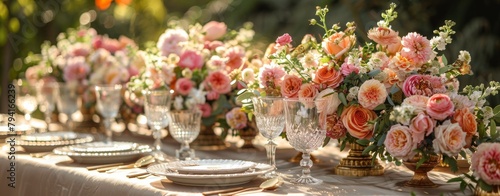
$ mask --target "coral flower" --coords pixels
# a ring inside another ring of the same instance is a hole
[[[385,98],[386,99],[388,94],[386,89],[384,85],[380,81],[373,79],[371,79],[366,81],[360,86],[358,94],[358,100],[361,105],[365,108],[372,110],[379,105],[385,102]]]

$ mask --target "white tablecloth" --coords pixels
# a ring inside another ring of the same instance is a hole
[[[84,165],[73,163],[68,156],[49,155],[42,158],[33,158],[27,154],[18,153],[15,157],[15,188],[8,187],[10,162],[4,148],[0,155],[0,195],[46,195],[50,196],[63,195],[102,195],[106,196],[119,195],[200,195],[203,191],[223,189],[231,187],[193,187],[174,184],[166,178],[154,176],[143,179],[127,178],[126,175],[134,171],[145,171],[141,168],[121,170],[111,174],[87,171]],[[459,189],[458,183],[446,183],[446,181],[456,175],[433,171],[428,174],[439,187],[431,189],[416,189],[397,186],[396,183],[411,179],[412,172],[402,166],[398,167],[393,164],[381,163],[386,167],[384,176],[349,177],[334,175],[332,170],[338,163],[341,158],[346,156],[348,152],[339,152],[338,148],[333,145],[329,145],[313,153],[321,161],[312,167],[312,176],[323,180],[323,184],[305,186],[292,184],[287,182],[275,191],[266,191],[259,194],[274,195],[404,195],[410,195],[412,191],[417,195],[465,195]],[[219,151],[197,151],[197,156],[201,158],[213,158],[238,159],[259,162],[266,162],[265,151],[254,151],[242,152],[232,148]],[[277,166],[284,179],[299,175],[301,169],[298,163],[292,163],[286,160],[298,153],[286,145],[282,145],[277,151]],[[167,154],[173,155],[174,150],[180,145],[173,140],[166,140],[164,147]],[[152,144],[152,140],[143,138],[121,137],[116,140],[125,140]],[[258,178],[242,186],[258,186],[264,179]],[[466,195],[472,194],[467,190]]]

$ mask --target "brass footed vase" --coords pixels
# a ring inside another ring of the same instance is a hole
[[[355,176],[359,177],[364,176],[374,176],[383,175],[384,169],[377,160],[376,160],[372,166],[372,155],[363,155],[362,153],[365,147],[360,145],[356,143],[350,143],[351,148],[349,151],[349,155],[345,158],[341,159],[340,164],[334,168],[333,172],[338,175],[347,176]]]
[[[408,187],[423,188],[433,188],[438,186],[438,185],[431,181],[428,176],[427,173],[437,166],[439,162],[439,156],[437,155],[430,155],[429,160],[428,160],[421,164],[418,168],[416,167],[417,163],[422,157],[420,154],[418,154],[414,156],[414,157],[407,161],[403,161],[403,163],[406,167],[414,172],[412,179],[408,181],[404,181],[399,184],[400,185]]]
[[[214,126],[207,126],[201,125],[200,130],[200,132],[198,136],[190,145],[191,145],[193,149],[200,150],[204,150],[208,151],[215,150],[219,150],[226,149],[227,147],[223,140],[217,135],[215,134],[214,130]]]
[[[474,196],[496,196],[500,195],[500,185],[492,185],[492,190],[488,192],[488,191],[483,190],[479,185],[477,185],[474,191]]]

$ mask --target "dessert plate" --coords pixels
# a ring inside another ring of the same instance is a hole
[[[58,147],[53,150],[54,154],[60,155],[64,155],[68,156],[76,162],[78,163],[91,164],[103,164],[110,163],[127,162],[131,162],[135,161],[140,157],[147,153],[151,153],[152,149],[149,145],[135,143],[134,148],[130,150],[124,151],[99,152],[77,152],[72,150],[70,146]]]
[[[105,142],[93,142],[76,145],[73,145],[69,147],[72,151],[77,152],[97,152],[95,153],[104,152],[111,152],[128,151],[132,150],[137,147],[138,143],[126,142],[120,142],[114,141],[109,143]]]
[[[199,160],[180,161],[168,163],[167,167],[171,170],[177,171],[178,173],[193,174],[220,174],[239,173],[243,172],[255,166],[256,163],[249,161],[238,160],[222,159],[203,159]]]
[[[77,138],[78,136],[78,134],[73,132],[45,132],[43,133],[35,133],[21,136],[21,139],[25,141],[43,142],[54,141],[69,140],[73,140]]]

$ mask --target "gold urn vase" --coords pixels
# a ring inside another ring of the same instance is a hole
[[[200,132],[198,136],[190,145],[191,145],[193,149],[210,151],[211,150],[219,150],[226,149],[227,147],[223,140],[217,135],[215,134],[214,129],[215,125],[210,126],[206,126],[202,125],[200,128]]]
[[[474,196],[496,196],[500,195],[500,185],[492,185],[492,190],[490,191],[483,190],[479,185],[476,185],[476,188],[474,190]]]
[[[404,181],[399,184],[400,185],[408,187],[423,188],[433,188],[438,186],[438,185],[431,181],[429,178],[427,173],[436,167],[439,163],[439,156],[437,155],[430,155],[429,159],[421,164],[417,169],[417,162],[423,157],[419,154],[417,154],[417,155],[410,159],[411,160],[403,161],[404,165],[409,169],[414,172],[412,179],[408,181]]]
[[[334,168],[333,172],[338,175],[347,176],[359,176],[357,177],[366,176],[374,176],[383,175],[385,169],[379,164],[377,160],[372,165],[372,155],[363,155],[362,153],[365,147],[360,145],[356,143],[350,143],[351,148],[349,151],[349,155],[345,158],[341,159],[340,163]]]

